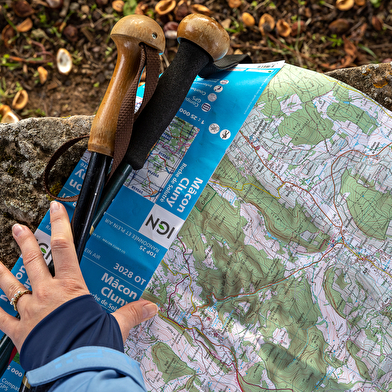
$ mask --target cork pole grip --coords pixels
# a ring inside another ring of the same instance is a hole
[[[165,46],[165,39],[163,31],[158,24],[152,19],[143,15],[131,15],[121,19],[114,27],[112,31],[111,36],[117,47],[118,55],[114,72],[107,90],[92,124],[88,146],[88,150],[113,157],[114,148],[115,134],[120,107],[125,95],[134,79],[137,74],[141,58],[141,49],[139,44],[143,42],[153,47],[162,53]]]

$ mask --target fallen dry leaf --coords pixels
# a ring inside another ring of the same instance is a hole
[[[378,17],[373,15],[372,18],[371,23],[373,27],[376,31],[381,31],[383,28],[383,21]]]
[[[345,37],[343,37],[344,43],[344,50],[346,54],[347,55],[343,58],[341,66],[338,68],[345,68],[352,65],[357,56],[357,49],[356,45]]]

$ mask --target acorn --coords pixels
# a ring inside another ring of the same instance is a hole
[[[270,14],[266,13],[262,15],[259,21],[259,26],[258,26],[261,33],[263,35],[272,31],[275,26],[275,21],[273,17]]]
[[[43,84],[46,82],[48,74],[48,72],[44,67],[40,66],[39,66],[37,70],[38,71],[40,83]]]
[[[244,12],[242,15],[242,20],[244,24],[248,27],[251,27],[255,25],[255,19],[250,13]]]
[[[354,0],[336,0],[336,8],[337,8],[342,11],[346,11],[350,9],[354,6]]]
[[[17,31],[23,33],[29,31],[33,26],[32,20],[29,17],[22,22],[16,26]]]
[[[174,0],[162,0],[158,2],[155,7],[155,12],[160,16],[166,15],[167,14],[174,10],[176,6],[176,1]]]
[[[11,40],[15,37],[16,34],[14,30],[11,25],[7,24],[2,31],[2,39],[6,48],[10,48],[14,45],[13,44]]]
[[[292,31],[290,26],[285,20],[281,19],[277,21],[276,27],[278,35],[282,36],[283,37],[287,37],[291,34],[291,30]]]
[[[177,39],[177,35],[178,23],[173,21],[166,23],[163,29],[165,34],[165,37],[168,39]]]
[[[197,4],[195,4],[191,6],[192,10],[192,13],[196,13],[201,14],[206,16],[210,16],[211,12],[209,8],[203,5]]]
[[[19,1],[13,2],[12,7],[16,15],[17,15],[20,17],[25,18],[33,14],[34,12],[33,8],[30,5],[27,1],[21,0],[17,0]]]
[[[241,0],[228,0],[229,7],[232,8],[239,8],[241,6],[242,2]]]
[[[116,12],[121,13],[123,12],[124,4],[125,3],[121,0],[115,0],[117,1],[113,1],[112,6],[112,7]]]
[[[64,28],[63,33],[66,38],[72,42],[76,42],[78,39],[78,28],[73,25],[68,25]]]
[[[305,22],[301,20],[302,21],[297,21],[293,23],[291,30],[291,36],[295,37],[296,36],[304,32],[306,28],[306,26]]]
[[[26,90],[22,90],[18,91],[14,98],[12,103],[12,107],[16,110],[20,110],[24,108],[27,105],[28,101],[28,94]]]
[[[56,57],[57,63],[57,67],[59,72],[64,75],[68,75],[71,72],[73,64],[72,62],[72,58],[70,54],[66,49],[62,48],[58,50]]]
[[[6,113],[2,115],[1,123],[15,123],[19,121],[19,117],[11,110],[9,110],[5,112]]]

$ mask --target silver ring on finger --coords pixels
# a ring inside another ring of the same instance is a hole
[[[14,308],[16,312],[18,312],[17,307],[17,303],[18,301],[23,295],[28,294],[32,294],[32,291],[25,289],[27,290],[22,291],[20,290],[16,293],[14,295],[10,301],[10,303]]]

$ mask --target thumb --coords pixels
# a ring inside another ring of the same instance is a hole
[[[120,327],[124,343],[128,336],[131,329],[142,322],[147,320],[151,318],[157,314],[158,310],[157,305],[147,300],[142,299],[137,301],[129,303],[115,311],[115,312],[111,314],[115,317]]]

